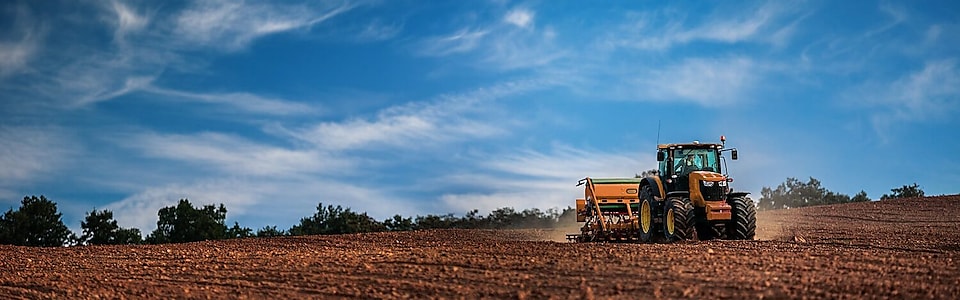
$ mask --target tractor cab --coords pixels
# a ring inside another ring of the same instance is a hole
[[[715,182],[718,186],[726,185],[727,176],[723,175],[723,158],[720,152],[725,151],[724,144],[705,144],[694,141],[693,143],[675,144],[659,144],[657,156],[659,167],[659,175],[667,192],[678,191],[690,191],[690,181],[705,181],[711,184]],[[737,158],[736,149],[730,149],[733,160]]]

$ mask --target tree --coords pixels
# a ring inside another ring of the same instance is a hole
[[[224,222],[227,210],[222,203],[218,206],[206,205],[199,209],[193,207],[188,199],[181,199],[176,206],[164,207],[158,211],[159,219],[157,223],[158,228],[147,237],[147,242],[155,244],[164,243],[178,243],[229,238],[228,230]]]
[[[409,217],[405,218],[398,214],[391,219],[387,219],[383,222],[387,230],[392,231],[408,231],[414,229],[414,224],[412,218]]]
[[[767,187],[762,188],[761,193],[761,198],[758,204],[758,209],[778,209],[802,207],[816,205],[835,204],[852,202],[851,198],[847,195],[832,192],[822,187],[820,181],[812,177],[810,177],[808,182],[804,183],[794,178],[789,178],[774,189]]]
[[[39,198],[35,196],[24,197],[21,203],[21,207],[16,211],[10,209],[0,217],[0,244],[9,244],[25,246],[37,246],[48,247],[63,246],[66,242],[71,233],[62,221],[62,214],[58,212],[56,204],[41,195]]]
[[[285,231],[278,230],[276,226],[265,226],[257,231],[256,236],[259,237],[269,237],[282,236],[287,235]]]
[[[881,196],[880,200],[884,200],[893,199],[903,198],[924,197],[924,192],[917,183],[913,183],[913,185],[905,185],[899,188],[893,188],[890,195],[885,194]]]
[[[862,189],[859,193],[854,196],[851,200],[851,202],[866,202],[872,200],[866,195],[868,194],[864,191]]]
[[[326,207],[319,203],[317,209],[317,213],[308,218],[301,218],[300,224],[295,225],[288,231],[292,235],[336,234],[342,234],[385,231],[388,228],[382,223],[377,221],[365,213],[358,213],[354,212],[349,208],[344,209],[343,207],[330,205]]]
[[[234,226],[227,230],[227,238],[245,238],[254,236],[252,229],[245,227],[241,227],[238,222],[235,222]]]
[[[120,244],[138,244],[142,241],[140,230],[135,228],[128,229],[119,227],[116,220],[114,220],[112,211],[106,210],[98,211],[95,209],[88,213],[84,221],[80,222],[83,233],[77,241],[81,244],[103,245]]]

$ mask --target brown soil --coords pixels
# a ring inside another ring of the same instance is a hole
[[[715,241],[668,244],[579,244],[551,241],[564,232],[553,230],[450,230],[332,236],[264,238],[148,246],[96,246],[61,248],[0,247],[0,298],[419,298],[708,298],[938,298],[951,299],[960,292],[960,195],[806,208],[759,213],[758,241]]]

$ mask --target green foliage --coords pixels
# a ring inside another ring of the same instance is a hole
[[[62,214],[58,212],[56,204],[42,196],[38,197],[34,196],[24,197],[21,203],[21,207],[16,211],[10,209],[0,217],[0,244],[8,244],[26,246],[41,246],[52,247],[65,245],[71,233],[61,220]]]
[[[113,219],[113,213],[108,210],[97,211],[96,209],[88,213],[84,221],[80,222],[83,233],[78,240],[79,244],[105,245],[116,244],[138,244],[142,241],[140,230],[135,228],[128,229],[122,228],[117,225],[117,221]]]
[[[515,228],[547,228],[556,226],[561,218],[572,222],[576,218],[575,209],[568,207],[561,212],[555,209],[544,211],[537,209],[527,209],[519,212],[512,208],[506,207],[492,211],[488,216],[481,216],[478,210],[469,211],[462,217],[458,217],[453,214],[417,216],[413,218],[396,215],[381,222],[376,221],[365,213],[356,213],[347,208],[332,205],[325,207],[321,204],[317,206],[318,211],[313,216],[301,219],[300,223],[289,229],[290,235],[333,234],[388,231],[398,231],[436,229],[492,229]]]
[[[282,236],[287,235],[285,231],[278,230],[276,226],[265,226],[257,231],[256,236],[259,237],[271,237]]]
[[[226,233],[227,238],[245,238],[254,236],[252,229],[245,227],[241,227],[238,222],[235,222],[234,226],[227,230],[227,235]]]
[[[794,178],[787,178],[785,182],[781,184],[775,189],[764,187],[761,191],[761,198],[758,204],[758,210],[793,208],[820,205],[846,203],[855,201],[847,195],[832,192],[822,187],[820,181],[812,177],[810,177],[808,182],[802,182]],[[855,199],[860,202],[866,197],[866,193],[861,191],[862,197]]]
[[[872,200],[866,195],[868,194],[864,191],[862,189],[859,193],[854,196],[851,200],[851,202],[866,202]]]
[[[115,236],[115,240],[117,244],[139,244],[143,242],[141,232],[138,228],[121,228],[116,231]]]
[[[406,231],[413,230],[414,226],[413,219],[409,217],[405,218],[397,214],[392,219],[387,219],[383,222],[387,230],[392,231]]]
[[[414,229],[442,229],[459,228],[455,225],[457,225],[460,219],[456,217],[452,214],[440,215],[435,215],[417,216],[415,219]]]
[[[374,232],[384,231],[387,229],[385,225],[368,216],[366,213],[358,213],[354,212],[349,208],[344,209],[343,207],[330,205],[326,207],[319,203],[315,214],[308,218],[301,218],[300,224],[294,226],[288,231],[292,235],[336,234]]]
[[[226,216],[227,210],[222,203],[219,207],[212,205],[206,205],[198,209],[193,207],[188,199],[181,199],[177,205],[160,209],[158,213],[159,219],[157,223],[158,228],[147,237],[146,241],[153,244],[193,242],[198,241],[223,239],[231,237],[224,223]]]
[[[917,183],[913,183],[913,185],[905,185],[899,188],[893,188],[890,195],[885,194],[881,196],[880,200],[885,200],[903,198],[924,197],[925,193],[924,192]]]

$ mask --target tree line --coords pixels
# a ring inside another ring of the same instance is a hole
[[[866,192],[862,190],[852,197],[846,194],[836,193],[821,186],[821,182],[815,178],[811,177],[806,182],[790,177],[775,188],[763,187],[761,191],[761,197],[756,205],[759,210],[785,209],[821,205],[838,204],[871,201]],[[879,200],[897,199],[901,198],[924,197],[924,192],[917,183],[891,189],[891,194],[883,194]]]
[[[575,212],[574,208],[540,210],[535,208],[518,211],[509,207],[497,209],[484,216],[475,209],[459,217],[453,214],[406,217],[399,215],[380,221],[363,212],[356,212],[347,207],[318,204],[315,214],[303,218],[289,229],[282,230],[274,226],[267,226],[255,231],[236,222],[230,227],[226,223],[227,208],[222,204],[196,207],[187,199],[180,199],[176,205],[162,208],[158,212],[157,228],[144,238],[138,228],[121,228],[115,219],[112,211],[95,209],[87,213],[81,224],[81,235],[73,234],[63,222],[56,204],[42,195],[24,197],[18,210],[10,209],[0,216],[0,244],[7,244],[27,246],[43,246],[177,243],[252,237],[268,237],[294,235],[336,234],[433,229],[494,229],[517,228],[549,228],[561,223],[574,222]],[[832,192],[821,186],[821,181],[811,177],[805,182],[790,177],[775,188],[763,187],[757,207],[762,210],[795,208],[808,206],[871,201],[864,190],[853,196]],[[917,183],[892,189],[890,194],[881,195],[880,200],[917,197],[924,197],[924,192]]]
[[[363,212],[358,212],[339,206],[318,204],[316,213],[311,216],[301,218],[299,223],[286,230],[281,230],[274,226],[267,226],[255,231],[250,228],[241,226],[236,221],[231,227],[225,224],[227,209],[224,204],[196,207],[187,199],[180,199],[176,205],[162,208],[158,212],[157,228],[144,238],[138,228],[121,228],[115,219],[112,211],[95,209],[87,213],[81,224],[81,235],[73,234],[62,221],[62,215],[57,209],[57,204],[42,195],[24,197],[18,210],[10,209],[0,217],[0,244],[53,247],[57,246],[178,243],[252,237],[268,237],[294,235],[338,234],[431,229],[494,229],[517,228],[548,228],[575,218],[575,210],[569,207],[563,210],[551,209],[544,211],[534,208],[520,211],[507,207],[497,209],[484,216],[473,210],[460,217],[453,214],[406,217],[396,215],[380,222]]]

